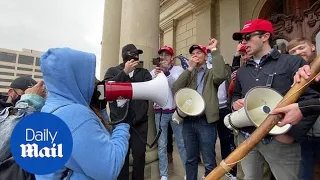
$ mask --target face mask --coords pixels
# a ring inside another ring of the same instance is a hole
[[[16,103],[21,99],[21,95],[18,95],[16,99],[15,98],[15,103]]]
[[[21,99],[21,95],[18,94],[16,90],[14,90],[15,94],[17,95],[16,99],[14,99],[11,97],[14,104],[15,104]]]
[[[132,59],[139,60],[139,54],[135,53],[137,52],[131,52],[130,51],[126,52],[123,56],[124,63],[125,62],[126,62]]]

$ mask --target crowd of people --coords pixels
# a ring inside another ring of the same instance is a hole
[[[6,98],[1,101],[0,126],[0,177],[16,177],[15,179],[102,179],[129,180],[129,154],[133,159],[131,176],[133,180],[144,180],[146,146],[148,131],[149,101],[120,99],[108,103],[111,115],[106,114],[106,102],[102,107],[97,98],[97,94],[95,72],[96,60],[93,54],[66,48],[49,49],[41,58],[41,70],[43,74],[43,81],[37,82],[29,77],[19,77],[12,82]],[[306,38],[298,37],[289,42],[286,51],[280,51],[275,47],[274,32],[271,22],[261,19],[255,19],[245,23],[242,30],[233,34],[232,38],[239,43],[235,50],[231,66],[226,63],[218,48],[218,41],[214,38],[210,38],[207,46],[195,44],[189,48],[190,57],[188,63],[188,68],[184,69],[175,63],[175,53],[171,46],[162,46],[158,51],[160,61],[151,71],[139,66],[139,55],[143,54],[143,50],[139,49],[132,43],[122,47],[122,63],[117,66],[107,69],[103,81],[128,82],[144,82],[152,80],[161,72],[167,77],[170,92],[167,103],[163,108],[153,103],[154,119],[157,131],[162,130],[158,141],[160,180],[169,180],[168,165],[172,160],[172,133],[185,171],[185,180],[197,180],[199,156],[205,168],[202,180],[217,166],[216,157],[216,142],[219,136],[221,147],[221,156],[224,160],[236,147],[247,139],[256,130],[255,126],[242,127],[235,130],[228,129],[223,122],[225,116],[244,107],[246,94],[250,89],[260,86],[271,88],[284,95],[288,92],[294,83],[300,83],[301,78],[308,79],[311,73],[310,66],[316,57],[316,49],[314,44]],[[317,77],[296,103],[271,111],[271,114],[283,114],[283,118],[277,126],[293,125],[287,133],[279,135],[267,135],[226,175],[231,179],[260,180],[312,180],[315,173],[316,162],[320,160],[320,124],[319,115],[320,99],[320,77]],[[63,120],[71,130],[73,138],[73,150],[70,158],[65,167],[51,174],[45,175],[34,175],[23,171],[14,161],[10,152],[10,135],[14,127],[22,118],[32,112],[51,112]],[[196,90],[205,100],[205,109],[202,115],[185,117],[183,123],[178,124],[171,120],[177,107],[174,98],[176,92],[185,87]],[[111,127],[107,122],[120,120],[124,120],[120,123]],[[16,107],[20,112],[12,112]],[[8,167],[10,163],[10,170],[2,167]],[[23,106],[27,108],[17,108]]]

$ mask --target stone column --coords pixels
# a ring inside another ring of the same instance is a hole
[[[240,13],[239,0],[221,0],[219,1],[220,17],[220,37],[219,46],[221,53],[224,57],[225,61],[231,65],[230,63],[232,63],[233,55],[235,54],[238,43],[238,42],[233,40],[232,38],[232,34],[237,31],[241,31],[240,22]]]
[[[159,44],[159,26],[160,6],[160,2],[157,0],[145,1],[147,0],[122,0],[121,30],[120,45],[120,49],[125,45],[131,43],[135,44],[139,48],[145,52],[139,58],[144,61],[144,67],[148,69],[152,68],[152,57],[156,57]]]
[[[194,2],[194,6],[193,11],[196,17],[196,43],[198,43],[206,46],[208,43],[209,39],[212,35],[212,4],[211,0],[199,0]]]
[[[101,56],[100,77],[101,81],[104,77],[105,73],[109,67],[115,66],[118,65],[119,59],[119,50],[120,38],[121,16],[121,12],[122,0],[105,0],[104,17],[103,27],[102,44],[102,50],[101,48],[102,53]]]
[[[140,56],[140,60],[144,61],[144,68],[151,70],[152,66],[152,57],[157,57],[157,51],[159,47],[159,28],[160,6],[160,1],[156,0],[122,0],[121,28],[120,45],[120,49],[125,45],[130,43],[134,44],[145,52]],[[159,172],[158,165],[157,145],[150,150],[147,146],[146,158],[145,177],[158,177]],[[152,105],[150,105],[148,127],[148,142],[151,143],[154,139],[156,132],[153,110],[152,109]],[[130,164],[132,164],[132,160],[130,157]],[[120,57],[119,61],[122,61]]]
[[[175,51],[177,49],[175,47],[176,43],[176,32],[175,34],[176,28],[176,21],[173,19],[171,19],[163,23],[160,23],[160,27],[163,32],[163,45],[171,46]],[[179,55],[175,52],[175,56]]]

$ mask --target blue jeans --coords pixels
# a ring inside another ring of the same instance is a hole
[[[301,159],[299,175],[300,176],[299,179],[302,180],[313,180],[313,178],[314,164],[316,159],[320,159],[320,137],[315,137],[307,136],[303,138],[304,139],[300,142],[301,148]]]
[[[215,158],[216,160],[215,146],[217,135],[217,130],[216,123],[208,123],[206,119],[192,119],[186,118],[183,124],[183,137],[187,153],[186,170],[187,180],[197,180],[198,172],[198,160],[199,150],[200,150],[205,168],[205,177],[216,167],[216,163]]]
[[[162,132],[158,140],[158,150],[159,162],[160,176],[168,176],[168,166],[167,149],[167,145],[168,141],[167,140],[168,126],[170,122],[175,137],[175,141],[176,141],[182,163],[185,168],[186,156],[186,151],[182,135],[182,128],[183,128],[182,124],[177,124],[172,121],[172,117],[173,113],[164,114],[163,112],[161,119],[161,126]],[[155,119],[157,131],[159,131],[159,129],[160,113],[155,113]]]

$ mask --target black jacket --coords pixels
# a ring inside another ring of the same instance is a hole
[[[231,67],[231,72],[233,72],[239,69],[241,64],[241,56],[234,56],[233,59]]]
[[[247,92],[252,88],[258,86],[266,86],[269,75],[276,73],[273,78],[272,86],[271,87],[283,95],[287,93],[291,87],[293,83],[293,78],[298,69],[307,63],[300,56],[296,56],[285,54],[280,54],[277,50],[273,49],[269,54],[263,57],[259,65],[256,65],[254,61],[251,59],[243,66],[238,69],[236,79],[232,100],[234,102],[239,99],[244,98]],[[292,127],[288,134],[292,136],[297,140],[303,135],[307,133],[311,128],[316,120],[317,116],[307,116],[297,125]],[[319,93],[309,88],[300,98],[299,102],[300,101],[319,97]],[[247,127],[242,129],[247,132],[251,132],[256,128]]]
[[[320,115],[320,99],[318,98],[314,98],[316,99],[311,99],[304,101],[299,102],[299,107],[301,111],[304,116],[313,115]],[[313,89],[320,93],[320,82],[316,82],[309,86]]]
[[[141,68],[139,68],[135,69],[132,78],[131,78],[123,71],[124,67],[124,63],[123,63],[119,65],[118,66],[109,68],[106,73],[104,79],[105,81],[126,82],[143,82],[148,81],[152,79],[152,77],[150,73],[147,69]],[[148,112],[149,102],[146,100],[130,100],[129,105],[129,109],[127,119],[132,125],[137,125],[144,122],[148,121]],[[122,107],[123,108],[117,107],[117,102],[115,101],[111,103],[109,103],[110,113],[110,117],[112,121],[116,121],[122,119],[124,115],[126,110],[126,106]]]
[[[7,107],[13,106],[13,104],[5,102],[7,101],[8,97],[0,94],[0,112]]]

